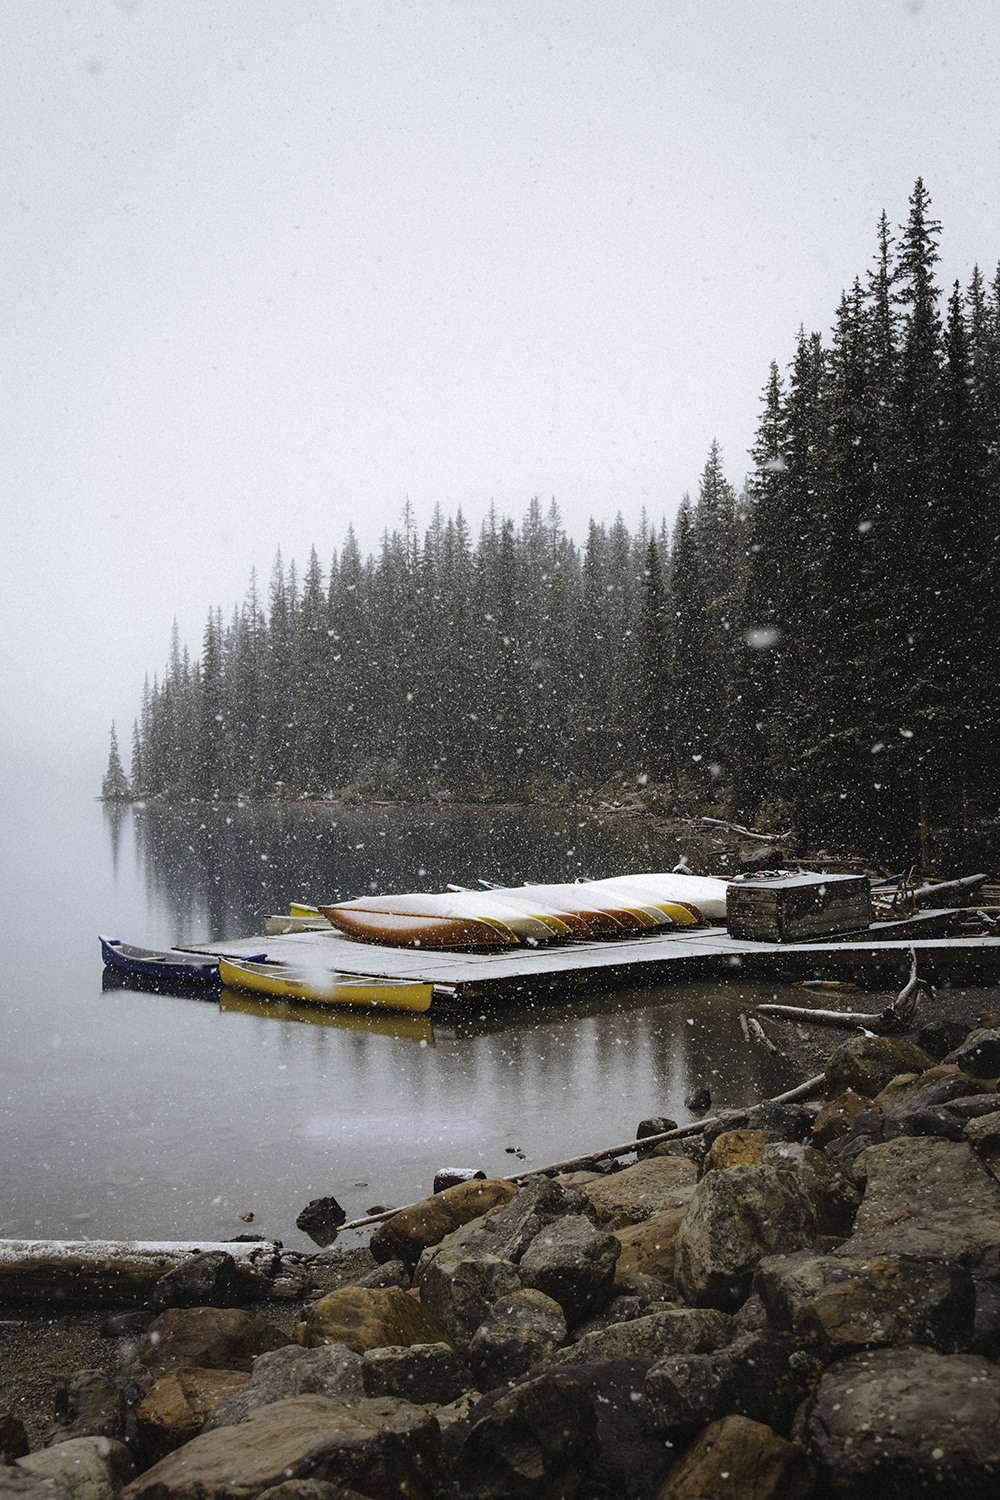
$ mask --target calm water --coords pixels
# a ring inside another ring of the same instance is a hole
[[[679,984],[482,1012],[442,1022],[273,1007],[224,991],[222,1001],[139,993],[107,984],[96,938],[99,931],[140,943],[162,944],[260,932],[267,912],[287,909],[288,899],[331,900],[378,889],[439,888],[449,881],[559,879],[673,865],[679,852],[632,819],[516,810],[349,810],[321,807],[109,810],[72,787],[49,786],[40,794],[9,794],[2,857],[9,934],[0,1015],[4,1038],[0,1067],[3,1157],[0,1173],[0,1236],[225,1238],[247,1229],[240,1216],[253,1213],[253,1229],[303,1248],[311,1243],[294,1228],[295,1216],[310,1198],[333,1193],[353,1218],[376,1204],[402,1204],[426,1195],[440,1166],[480,1167],[496,1175],[543,1165],[632,1138],[642,1117],[663,1114],[687,1121],[682,1100],[695,1082],[708,1082],[719,1107],[740,1104],[798,1081],[744,1045],[735,1015],[748,1001],[777,993],[773,986]]]

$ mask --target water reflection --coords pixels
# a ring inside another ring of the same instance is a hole
[[[474,885],[481,877],[512,884],[533,880],[566,880],[645,868],[670,868],[679,856],[677,843],[644,823],[577,810],[565,813],[538,809],[349,808],[293,803],[264,807],[200,806],[180,809],[154,805],[134,807],[130,812],[137,849],[151,894],[169,906],[178,941],[199,929],[216,938],[260,933],[265,915],[287,910],[289,900],[328,903],[379,890],[442,889],[449,883]],[[120,837],[115,823],[111,839]]]

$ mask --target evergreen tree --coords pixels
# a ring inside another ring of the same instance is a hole
[[[110,733],[110,744],[107,768],[102,783],[102,799],[109,802],[122,802],[130,800],[131,790],[121,762],[115,725],[112,721]]]

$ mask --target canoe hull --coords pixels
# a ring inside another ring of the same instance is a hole
[[[396,981],[332,972],[325,974],[308,973],[293,966],[223,958],[219,959],[219,972],[223,985],[277,998],[329,1005],[340,1005],[422,1013],[430,1008],[433,992],[432,985],[411,981]]]
[[[99,936],[103,959],[106,966],[115,970],[151,981],[176,981],[214,985],[220,983],[218,960],[167,950],[147,949],[124,943],[120,940]]]
[[[516,935],[491,923],[465,918],[451,918],[391,913],[349,902],[320,909],[333,925],[352,936],[363,941],[391,946],[434,949],[506,949],[519,945]]]

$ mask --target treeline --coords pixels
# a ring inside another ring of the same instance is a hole
[[[927,860],[943,829],[958,844],[997,819],[998,639],[994,574],[1000,550],[1000,276],[942,294],[936,283],[940,229],[918,180],[907,221],[895,235],[883,214],[872,268],[843,295],[830,340],[802,332],[790,370],[771,366],[748,484],[738,498],[713,443],[694,500],[684,498],[673,526],[592,523],[582,546],[566,534],[557,509],[532,502],[519,525],[492,512],[474,540],[460,513],[418,533],[409,511],[375,556],[363,557],[351,532],[325,571],[314,552],[303,575],[277,560],[265,599],[255,583],[229,620],[212,611],[197,661],[174,639],[165,675],[147,688],[133,737],[131,779],[112,748],[104,794],[172,798],[288,794],[499,799],[591,797],[639,787],[662,808],[724,807],[744,820],[792,823],[807,843]]]
[[[325,570],[314,551],[303,576],[277,559],[264,600],[255,583],[228,622],[214,610],[207,623],[199,659],[191,661],[175,636],[165,674],[148,688],[133,739],[131,793],[138,796],[228,798],[238,795],[337,795],[504,800],[580,796],[673,780],[683,739],[701,743],[700,712],[691,694],[684,732],[670,700],[673,680],[699,675],[704,642],[689,633],[674,639],[666,614],[674,548],[665,527],[592,524],[582,549],[567,535],[554,503],[546,512],[536,499],[519,524],[491,513],[474,541],[462,516],[436,518],[421,536],[406,513],[403,527],[385,535],[378,554],[362,557],[352,532]],[[696,505],[684,507],[684,544],[714,548],[716,532],[724,532],[731,561],[740,554],[736,500],[713,446]],[[733,590],[732,566],[721,565],[715,578],[690,579],[699,594],[698,618],[716,612],[715,635],[729,637],[725,600]]]

